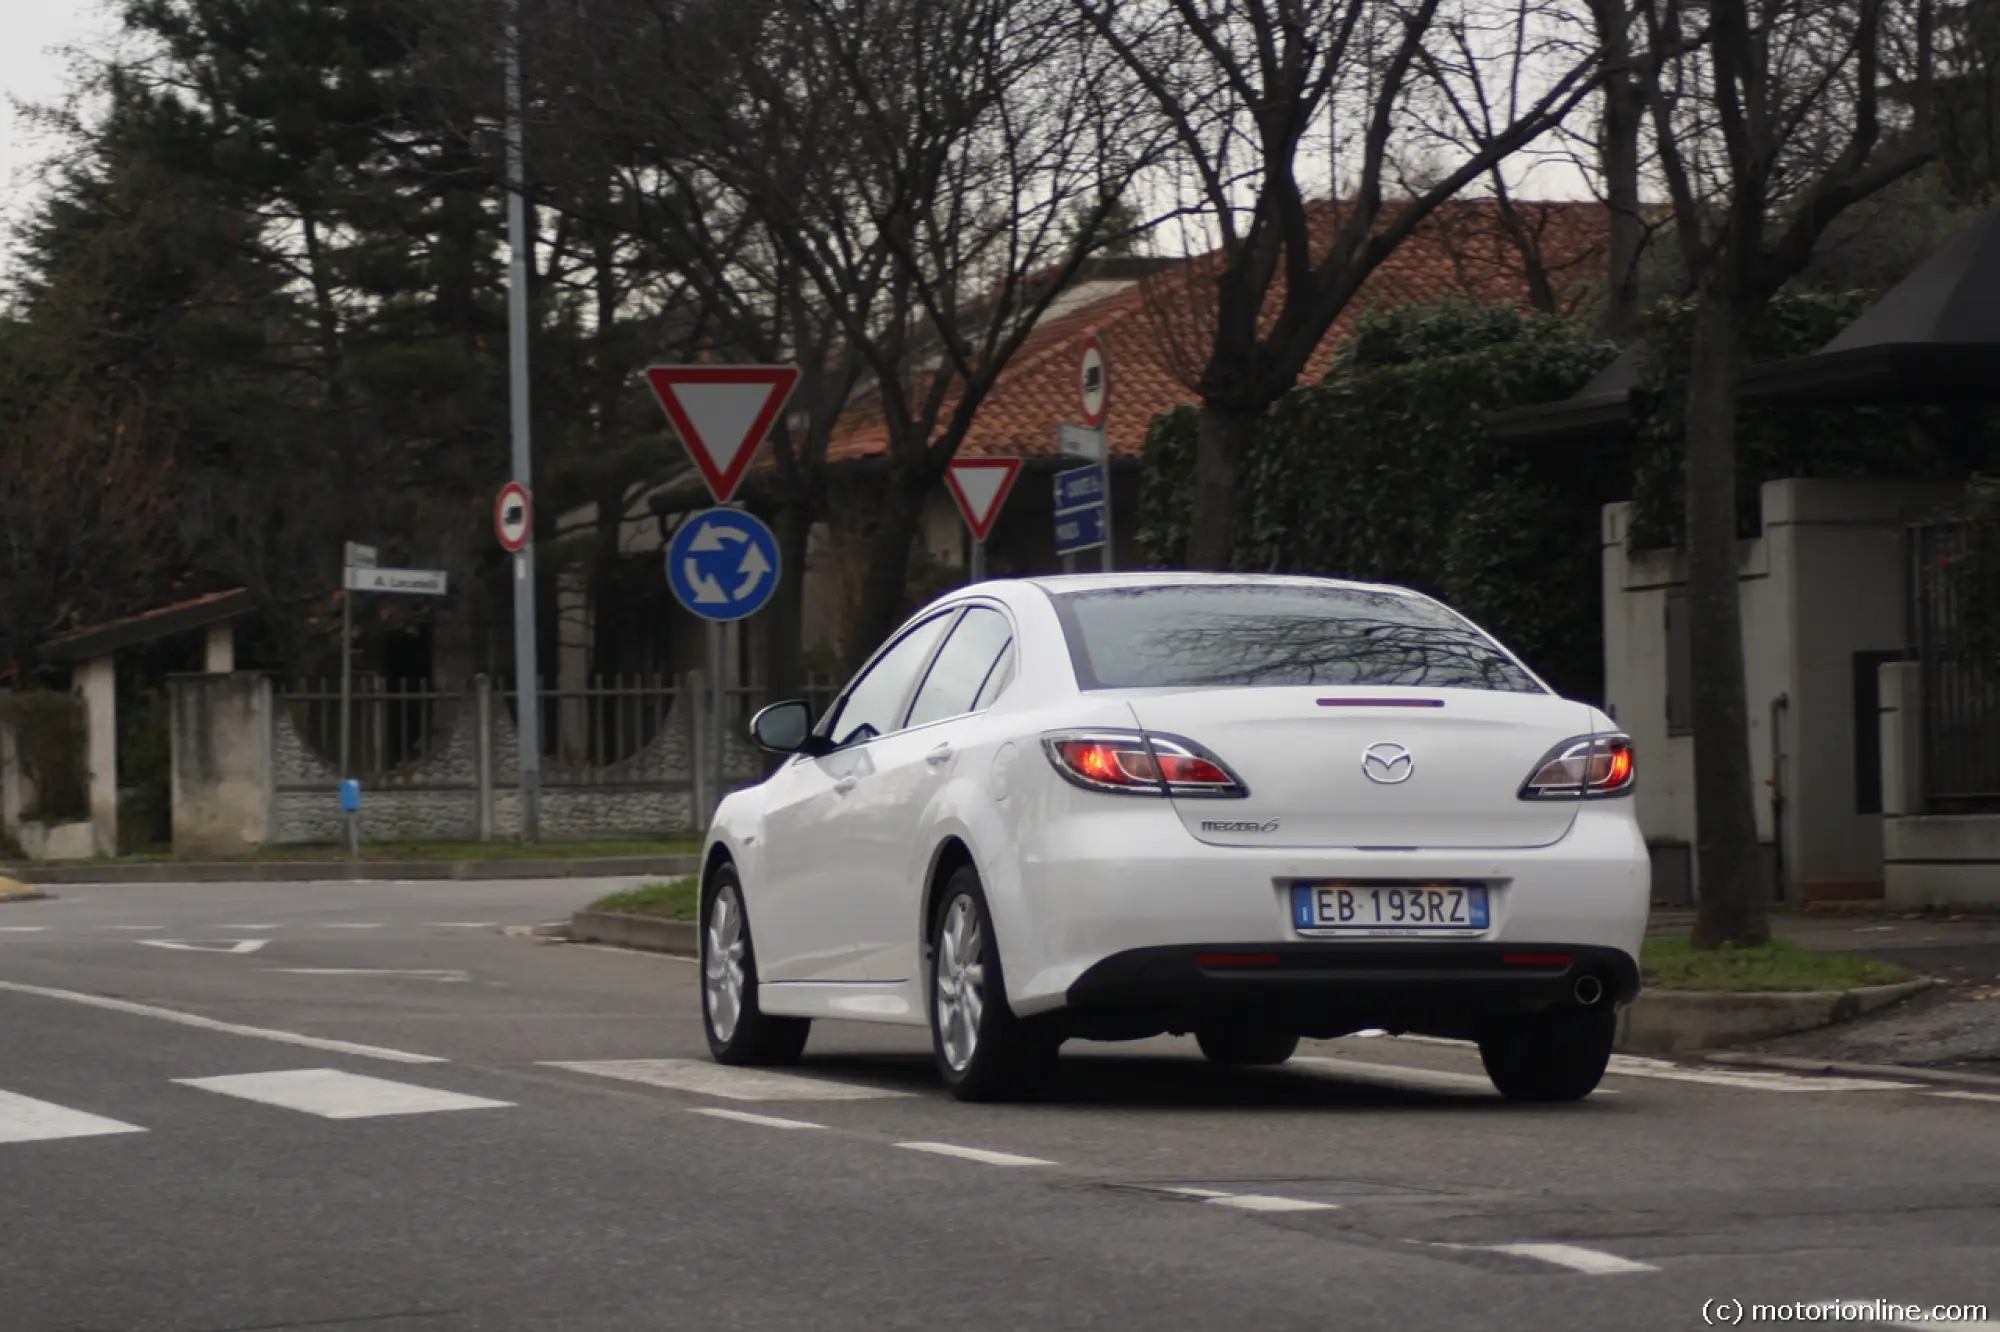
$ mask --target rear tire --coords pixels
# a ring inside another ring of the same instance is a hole
[[[1478,1043],[1483,1063],[1496,1089],[1509,1100],[1546,1103],[1581,1100],[1595,1090],[1605,1072],[1615,1039],[1616,1010],[1608,1004],[1591,1010],[1564,1006],[1497,1023],[1479,1036]]]
[[[1295,1052],[1300,1039],[1296,1034],[1251,1027],[1231,1027],[1199,1028],[1194,1034],[1203,1055],[1211,1062],[1221,1066],[1238,1067],[1274,1066],[1285,1063]]]
[[[733,865],[725,863],[715,870],[702,896],[700,947],[702,1009],[705,1031],[712,1056],[720,1064],[739,1066],[773,1066],[797,1062],[810,1034],[810,1019],[768,1016],[761,1011],[755,958],[739,875]]]
[[[1054,1065],[1061,1041],[1017,1016],[1008,1003],[1004,970],[979,875],[970,865],[959,868],[946,884],[931,932],[932,962],[928,1004],[935,1060],[945,1086],[958,1100],[974,1102],[1028,1098],[1040,1089]]]

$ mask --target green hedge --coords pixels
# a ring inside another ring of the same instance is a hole
[[[56,823],[85,819],[89,814],[88,798],[85,709],[81,698],[67,692],[36,690],[0,697],[0,720],[13,727],[20,764],[34,784],[35,800],[21,812],[24,820]]]
[[[1939,408],[1750,406],[1739,409],[1737,424],[1739,531],[1748,538],[1760,530],[1759,489],[1765,481],[1784,478],[1935,480],[1961,479],[1977,464],[1978,441],[1959,428],[1948,411]],[[1640,418],[1632,454],[1631,495],[1635,504],[1629,538],[1634,549],[1659,549],[1679,545],[1684,528],[1683,488],[1684,412],[1693,309],[1690,302],[1661,302],[1649,311],[1636,405]],[[1747,331],[1747,361],[1756,364],[1809,354],[1828,343],[1875,300],[1872,292],[1788,292],[1777,297]]]
[[[1235,564],[1245,570],[1315,573],[1405,584],[1439,596],[1491,628],[1563,691],[1591,699],[1602,695],[1599,505],[1623,496],[1623,463],[1610,448],[1511,444],[1493,441],[1485,421],[1490,412],[1569,397],[1610,361],[1617,349],[1559,319],[1455,300],[1366,315],[1322,384],[1296,390],[1273,409],[1256,439],[1245,479]],[[1174,568],[1185,560],[1197,411],[1185,408],[1156,419],[1146,444],[1139,538],[1153,565]]]

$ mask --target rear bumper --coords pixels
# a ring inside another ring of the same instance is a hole
[[[1603,987],[1602,1005],[1629,1003],[1640,991],[1640,975],[1633,956],[1613,946],[1529,943],[1369,941],[1364,942],[1253,943],[1146,947],[1110,955],[1089,968],[1068,989],[1065,1007],[1050,1017],[1080,1034],[1137,1035],[1234,1022],[1285,1028],[1307,1036],[1330,1037],[1370,1028],[1459,1037],[1473,1036],[1484,1019],[1572,1002],[1579,979],[1592,975]]]

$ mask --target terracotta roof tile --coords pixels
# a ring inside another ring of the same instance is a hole
[[[1081,338],[1094,331],[1107,342],[1112,392],[1108,425],[1112,453],[1136,457],[1153,417],[1199,399],[1184,381],[1182,360],[1195,360],[1204,349],[1197,336],[1173,336],[1172,328],[1194,326],[1168,313],[1176,289],[1200,291],[1187,285],[1218,259],[1210,254],[1123,288],[1036,328],[1008,366],[976,415],[959,456],[1054,455],[1059,423],[1078,420],[1075,359]],[[1501,232],[1497,207],[1489,201],[1467,200],[1445,205],[1378,268],[1314,354],[1302,382],[1315,382],[1324,374],[1363,313],[1372,308],[1432,302],[1457,293],[1527,307],[1528,289],[1518,252]],[[1546,266],[1558,291],[1571,291],[1598,273],[1594,261],[1603,251],[1606,226],[1602,206],[1586,203],[1517,203],[1530,229],[1539,231]],[[887,434],[878,405],[867,401],[845,415],[829,444],[828,462],[845,462],[887,452]],[[1314,233],[1329,237],[1341,211],[1324,203],[1315,210]]]

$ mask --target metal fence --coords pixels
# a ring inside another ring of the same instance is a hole
[[[581,685],[544,682],[537,692],[544,780],[555,784],[618,780],[618,772],[652,746],[678,739],[692,752],[691,708],[705,713],[714,704],[709,689],[691,692],[687,679],[654,674],[593,677]],[[518,735],[518,695],[509,680],[465,686],[357,675],[352,682],[348,710],[349,774],[377,781],[409,770],[438,754],[461,721],[476,727],[482,719],[481,688],[485,688],[484,721],[491,728],[503,715]],[[304,743],[330,765],[339,765],[342,698],[337,679],[296,682],[281,693],[282,704]],[[731,686],[724,691],[725,723],[739,740],[747,741],[749,718],[774,699],[764,686]],[[819,716],[838,693],[839,681],[812,677],[801,692]],[[497,738],[486,736],[489,753]]]
[[[1975,654],[1967,640],[1959,594],[1952,577],[1953,563],[1966,557],[1971,534],[1960,524],[1928,524],[1911,530],[1913,637],[1921,673],[1923,772],[1926,803],[1934,813],[2000,812],[2000,672],[1992,661]]]
[[[357,675],[352,678],[348,711],[349,772],[377,777],[415,764],[432,754],[451,727],[455,709],[471,705],[470,691],[426,682],[389,680],[375,675]],[[282,703],[304,742],[331,764],[339,764],[341,753],[341,693],[338,679],[296,682],[281,693]]]

